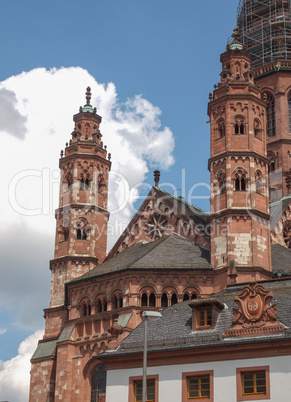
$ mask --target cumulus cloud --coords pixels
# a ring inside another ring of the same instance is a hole
[[[36,348],[38,341],[43,335],[43,331],[37,331],[21,342],[21,343],[18,349],[18,355],[7,361],[0,361],[0,390],[1,400],[4,400],[16,402],[27,402],[29,394],[30,360],[32,355]]]
[[[26,116],[23,116],[17,109],[18,105],[17,104],[17,100],[15,92],[2,87],[0,87],[0,130],[5,132],[20,139],[24,139],[26,131]]]
[[[0,335],[4,335],[7,331],[7,328],[0,328]]]

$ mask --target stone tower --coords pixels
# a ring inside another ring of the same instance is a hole
[[[290,82],[291,78],[291,39],[289,34],[291,27],[291,6],[289,0],[242,0],[238,8],[238,26],[242,41],[252,56],[252,65],[255,76],[255,82],[266,96],[267,102],[267,155],[269,160],[270,202],[274,202],[280,200],[282,196],[286,196],[291,190],[290,182],[291,174],[291,90]]]
[[[211,175],[211,211],[210,222],[212,231],[211,238],[211,251],[212,265],[216,268],[225,268],[232,266],[234,262],[238,272],[239,282],[252,277],[253,273],[266,270],[271,271],[270,251],[269,206],[268,179],[268,163],[266,145],[266,100],[262,99],[261,91],[254,83],[254,75],[251,69],[251,56],[240,42],[237,28],[235,28],[232,41],[227,47],[226,52],[221,55],[222,70],[221,74],[221,80],[209,96],[210,100],[208,109],[211,125],[211,156],[209,160],[209,168]]]
[[[108,192],[108,176],[111,166],[110,157],[102,140],[102,135],[99,129],[101,118],[90,104],[91,94],[89,86],[86,93],[86,103],[73,118],[75,125],[70,142],[66,144],[65,152],[61,151],[60,166],[61,173],[59,207],[56,211],[55,255],[49,266],[52,272],[51,287],[50,307],[47,311],[47,327],[50,323],[49,316],[54,313],[54,309],[58,308],[64,304],[64,284],[82,275],[101,263],[105,260],[107,241],[107,225],[109,214],[107,210]],[[59,325],[53,325],[52,331],[59,331]]]

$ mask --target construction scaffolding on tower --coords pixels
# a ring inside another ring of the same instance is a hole
[[[267,64],[276,62],[278,60],[287,60],[291,61],[291,0],[240,0],[237,11],[237,23],[240,34],[240,41],[246,45],[246,49],[252,54],[252,66],[254,70]],[[285,62],[284,67],[290,69],[291,63]],[[282,66],[282,63],[274,64],[277,69]]]

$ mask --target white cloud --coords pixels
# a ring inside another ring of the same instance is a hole
[[[30,368],[30,360],[32,355],[36,348],[38,341],[43,335],[43,331],[38,330],[23,341],[18,348],[18,355],[7,361],[0,361],[0,392],[1,400],[4,400],[16,402],[27,402],[29,394]]]
[[[0,335],[4,335],[7,331],[7,328],[0,328]]]

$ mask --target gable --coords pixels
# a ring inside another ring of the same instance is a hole
[[[206,248],[210,248],[209,234],[207,230],[207,224],[208,214],[204,211],[188,203],[181,198],[176,197],[165,191],[153,186],[148,195],[143,203],[109,253],[107,259],[122,251],[133,244],[141,241],[145,241],[149,242],[154,241],[166,234],[176,233],[183,237],[187,238]]]

